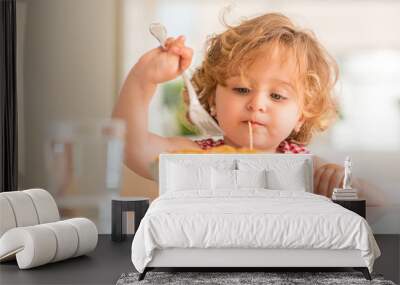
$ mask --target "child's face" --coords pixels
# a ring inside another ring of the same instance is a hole
[[[249,132],[248,121],[252,121],[253,133],[253,142],[254,148],[261,149],[268,152],[274,152],[279,144],[290,135],[293,130],[298,129],[301,125],[300,119],[301,117],[300,108],[297,95],[294,88],[295,63],[293,59],[289,59],[283,63],[281,61],[282,54],[275,52],[268,58],[259,55],[254,62],[246,71],[245,78],[241,79],[240,75],[231,77],[226,82],[226,86],[218,85],[216,91],[216,99],[215,97],[217,119],[224,133],[225,142],[236,147],[249,147]]]

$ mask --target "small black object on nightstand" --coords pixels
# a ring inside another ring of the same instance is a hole
[[[112,233],[111,235],[112,241],[122,241],[126,238],[126,234],[123,231],[123,227],[126,222],[124,218],[125,212],[129,212],[133,211],[135,217],[134,219],[135,233],[138,228],[140,223],[146,212],[149,206],[149,198],[139,197],[117,197],[112,199]]]
[[[338,204],[345,208],[354,212],[358,214],[364,218],[366,218],[366,200],[358,199],[354,199],[356,200],[332,200],[333,202]]]

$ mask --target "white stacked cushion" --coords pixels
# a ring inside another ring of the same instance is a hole
[[[13,210],[8,199],[0,194],[0,237],[8,230],[17,227],[16,222]]]
[[[20,268],[25,269],[85,254],[94,249],[97,244],[98,234],[97,229],[93,222],[85,218],[76,218],[59,222],[60,217],[57,206],[52,196],[46,191],[42,189],[28,189],[30,190],[6,192],[0,193],[0,262],[16,258]]]
[[[32,200],[29,195],[21,191],[15,191],[13,192],[5,192],[1,193],[1,197],[2,196],[8,200],[13,211],[17,227],[21,227],[35,225],[39,223],[38,216],[36,212],[35,207]]]
[[[60,219],[58,208],[55,201],[48,191],[41,189],[30,189],[22,191],[23,192],[30,196],[32,200],[35,207],[38,218],[39,224],[54,222]]]
[[[56,252],[57,246],[57,241],[52,231],[48,228],[41,225],[34,226],[13,228],[5,233],[0,239],[0,260],[13,258],[15,254],[19,268],[24,269],[42,265],[51,262]]]
[[[8,230],[15,227],[28,226],[50,222],[58,221],[60,218],[56,203],[50,193],[42,189],[27,189],[29,190],[20,191],[4,192],[0,193],[0,237]]]
[[[54,262],[73,257],[79,256],[88,253],[96,247],[97,243],[97,230],[93,222],[85,218],[77,218],[69,220],[61,221],[48,224],[44,224],[26,227],[20,227],[9,230],[0,238],[0,260],[6,260],[15,255],[20,269],[26,269],[42,265],[50,262]]]
[[[79,240],[78,233],[75,229],[72,224],[65,222],[57,222],[45,224],[42,226],[49,228],[55,236],[58,245],[56,251],[55,255],[51,261],[54,262],[66,259],[70,257],[74,256],[78,248],[78,242]]]
[[[98,232],[96,227],[94,223],[89,220],[85,218],[72,218],[74,219],[65,220],[64,222],[71,224],[76,230],[78,234],[78,246],[76,251],[74,257],[82,255],[95,249],[98,239]]]

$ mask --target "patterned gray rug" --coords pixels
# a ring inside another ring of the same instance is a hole
[[[364,284],[395,285],[393,281],[384,280],[382,276],[372,274],[373,281],[366,280],[360,272],[157,272],[151,271],[146,274],[145,280],[138,281],[139,273],[132,273],[122,274],[116,284],[118,285],[149,284],[155,284],[159,285],[168,284],[176,285],[191,284],[211,284],[215,285],[220,284],[226,285],[239,284],[269,284],[273,285],[278,284],[290,285],[299,284],[329,284],[327,285]]]

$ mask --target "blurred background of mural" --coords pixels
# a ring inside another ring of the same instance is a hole
[[[121,165],[122,158],[119,154],[123,146],[123,131],[107,133],[104,129],[111,124],[108,119],[122,83],[129,70],[143,53],[158,45],[148,32],[149,23],[156,21],[165,24],[171,36],[186,35],[187,44],[196,50],[191,69],[201,64],[207,36],[225,30],[220,20],[222,11],[226,11],[226,21],[235,25],[241,18],[269,12],[280,12],[289,16],[297,23],[312,30],[339,63],[341,75],[336,91],[341,110],[341,118],[333,128],[315,138],[310,147],[312,152],[340,165],[348,154],[353,157],[355,175],[367,179],[386,195],[390,203],[384,207],[370,207],[366,213],[375,233],[400,233],[400,179],[398,170],[400,166],[400,38],[397,33],[400,22],[400,2],[390,0],[318,1],[305,0],[291,1],[220,1],[146,0],[17,0],[18,58],[18,95],[19,113],[19,174],[21,188],[43,187],[52,192],[61,206],[64,217],[80,214],[93,219],[98,225],[101,232],[109,232],[109,198],[115,194],[157,197],[156,184],[141,177]],[[185,122],[180,92],[183,83],[178,79],[159,86],[149,113],[149,127],[152,132],[163,135],[196,135]],[[115,187],[108,187],[110,179]]]

